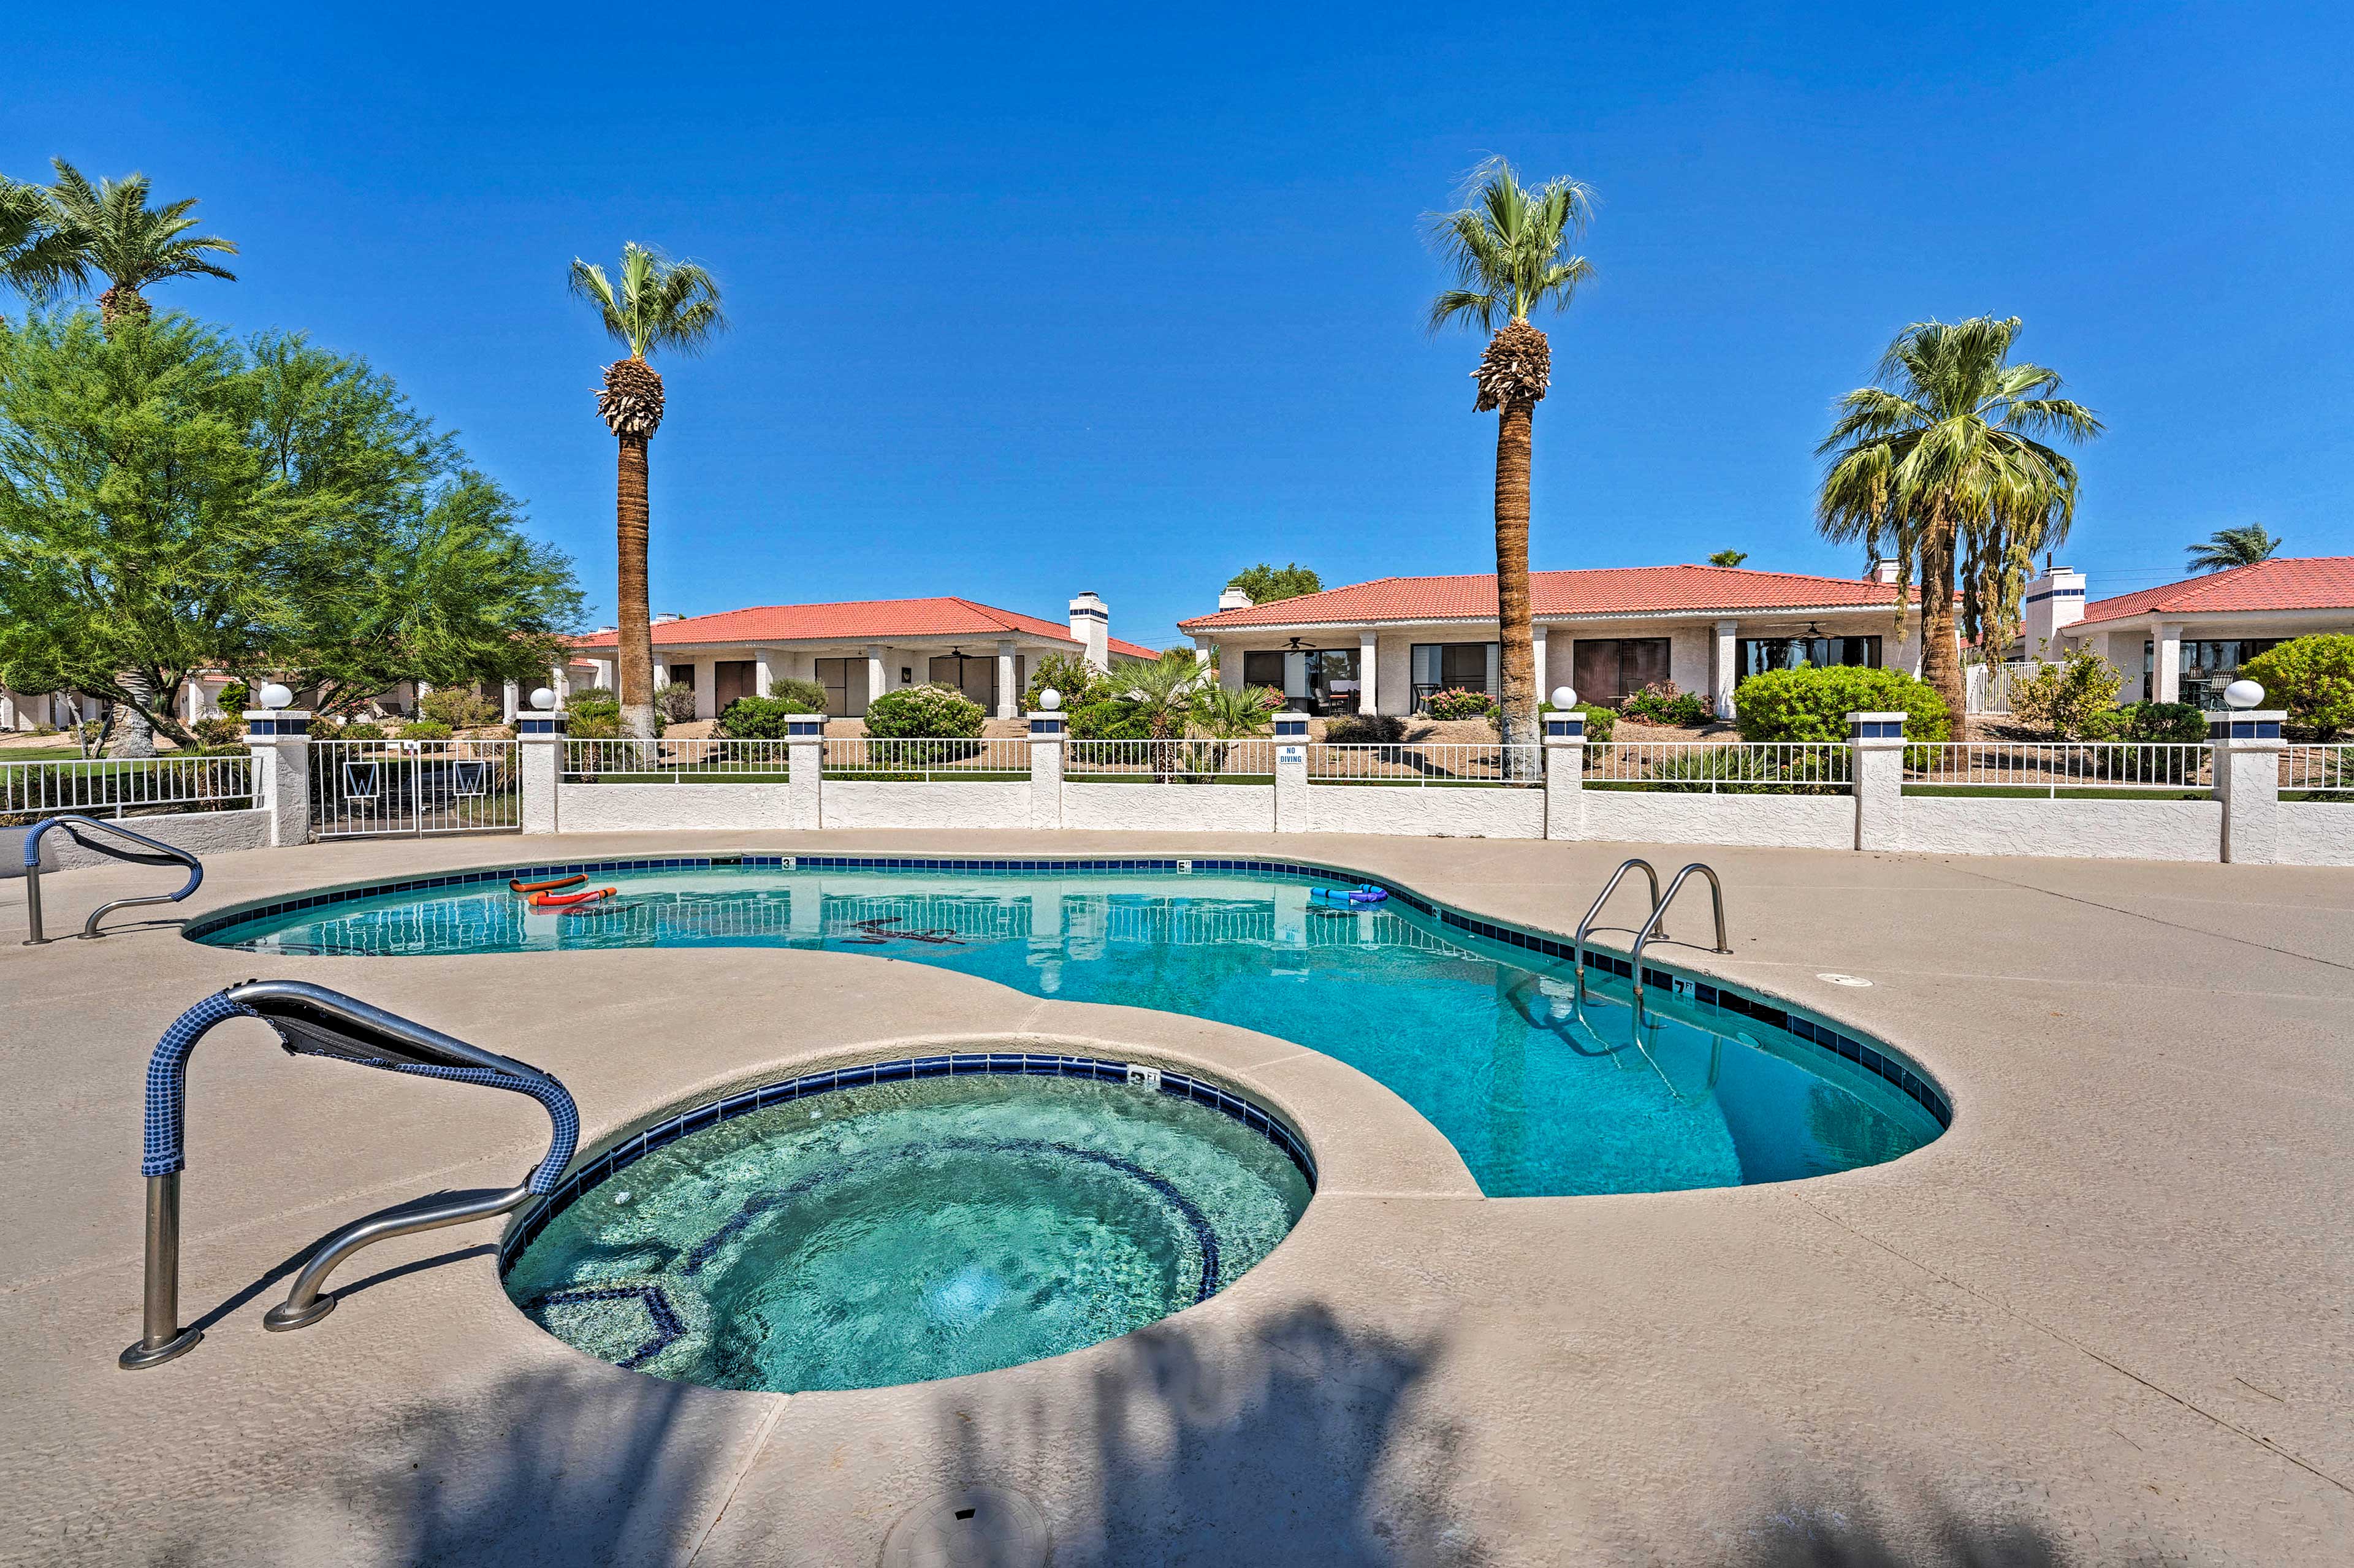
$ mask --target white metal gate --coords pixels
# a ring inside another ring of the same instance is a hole
[[[321,739],[311,746],[311,803],[314,837],[325,838],[521,831],[516,740],[467,739],[404,741]]]

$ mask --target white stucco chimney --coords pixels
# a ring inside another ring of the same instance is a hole
[[[1217,609],[1221,612],[1254,607],[1255,601],[1247,592],[1236,587],[1230,586],[1222,592],[1218,600]]]
[[[2027,584],[2024,599],[2024,649],[2028,658],[2056,659],[2061,650],[2055,645],[2058,631],[2083,620],[2086,603],[2086,578],[2073,568],[2047,567],[2045,572]]]
[[[1084,591],[1069,602],[1069,630],[1072,637],[1084,645],[1086,657],[1099,668],[1108,669],[1108,611],[1104,601],[1091,590]]]
[[[1884,585],[1896,586],[1900,562],[1893,558],[1874,556],[1867,578]]]

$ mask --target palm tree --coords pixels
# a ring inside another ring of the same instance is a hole
[[[716,282],[705,269],[691,262],[671,260],[657,251],[631,241],[624,247],[617,282],[597,266],[576,258],[568,276],[571,291],[597,306],[607,334],[628,348],[629,355],[605,367],[598,410],[619,442],[617,500],[618,575],[618,680],[620,730],[629,738],[650,739],[656,736],[648,577],[649,512],[647,448],[664,414],[664,385],[647,359],[657,348],[696,355],[726,327]]]
[[[73,270],[74,249],[68,238],[59,232],[56,210],[45,188],[0,177],[0,281],[35,301],[46,299],[68,281]]]
[[[2285,541],[2270,534],[2261,524],[2251,524],[2217,530],[2206,543],[2189,547],[2188,569],[2200,572],[2213,572],[2255,564],[2273,557]]]
[[[2007,645],[2018,624],[2020,598],[2034,555],[2064,540],[2077,496],[2077,473],[2071,461],[2036,437],[2089,440],[2104,428],[2085,406],[2056,396],[2062,383],[2057,373],[2035,364],[2007,362],[2020,321],[1979,316],[1956,323],[1915,323],[1891,343],[1872,385],[1849,393],[1817,455],[1829,458],[1818,502],[1819,528],[1833,542],[1866,541],[1875,556],[1893,542],[1899,565],[1898,626],[1906,609],[1901,588],[1919,575],[1923,676],[1957,716],[1966,710],[1955,613],[1958,580],[1961,631],[1985,648]]]
[[[1747,557],[1748,552],[1736,549],[1726,549],[1713,553],[1707,557],[1708,564],[1713,567],[1727,568],[1738,568]]]
[[[102,323],[110,334],[125,319],[145,320],[152,311],[142,291],[152,284],[174,278],[202,275],[234,281],[235,275],[207,259],[211,254],[237,254],[235,243],[214,236],[188,236],[196,198],[186,198],[152,210],[147,204],[152,186],[145,175],[135,172],[121,181],[102,179],[95,188],[73,165],[61,158],[52,160],[58,178],[48,191],[58,239],[71,252],[49,287],[87,288],[93,273],[109,284],[98,296]]]
[[[1494,500],[1500,655],[1500,730],[1510,759],[1525,754],[1511,748],[1536,744],[1538,720],[1529,583],[1529,524],[1532,413],[1550,386],[1549,341],[1527,319],[1538,308],[1565,309],[1592,270],[1585,259],[1565,251],[1591,217],[1591,193],[1576,180],[1559,176],[1536,188],[1524,187],[1506,160],[1496,156],[1468,175],[1458,211],[1427,215],[1434,247],[1455,271],[1457,284],[1434,299],[1426,321],[1432,333],[1458,321],[1491,334],[1475,377],[1475,412],[1500,412]]]

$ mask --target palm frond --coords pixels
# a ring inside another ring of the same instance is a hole
[[[1453,274],[1455,286],[1435,301],[1426,319],[1432,332],[1458,320],[1493,331],[1500,311],[1511,321],[1525,321],[1537,307],[1567,308],[1578,286],[1592,278],[1592,268],[1584,257],[1563,254],[1590,219],[1594,199],[1588,187],[1564,175],[1533,188],[1524,185],[1507,160],[1493,156],[1469,171],[1458,193],[1459,206],[1452,211],[1425,214],[1426,234],[1433,248]]]
[[[568,291],[596,306],[607,334],[629,348],[631,356],[644,361],[657,349],[670,349],[687,355],[699,355],[726,325],[716,281],[705,268],[689,261],[673,261],[658,250],[633,241],[625,244],[617,281],[598,266],[576,258],[567,277]]]

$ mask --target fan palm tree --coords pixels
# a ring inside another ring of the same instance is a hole
[[[74,249],[68,238],[59,232],[56,210],[45,188],[0,177],[0,282],[36,301],[47,298],[66,283],[73,270]]]
[[[2215,572],[2255,564],[2272,557],[2285,542],[2278,536],[2271,535],[2261,524],[2217,530],[2207,542],[2189,547],[2188,569],[2199,572]]]
[[[1891,343],[1872,385],[1846,395],[1832,429],[1816,451],[1829,461],[1818,501],[1819,528],[1833,542],[1866,541],[1876,556],[1892,542],[1899,563],[1899,628],[1906,609],[1902,590],[1918,573],[1923,676],[1957,716],[1966,710],[1955,613],[1959,582],[1960,630],[1984,647],[2000,647],[2016,632],[2021,592],[2035,553],[2062,543],[2073,519],[2078,480],[2073,463],[2038,437],[2080,441],[2096,437],[2104,428],[2087,407],[2058,396],[2062,378],[2045,366],[2007,360],[2020,321],[1979,316],[1956,323],[1915,323]]]
[[[1748,552],[1736,549],[1725,549],[1711,554],[1707,558],[1708,564],[1713,567],[1728,568],[1738,568],[1747,557]]]
[[[95,187],[72,164],[60,158],[52,161],[58,177],[47,194],[55,217],[56,238],[70,252],[50,287],[87,288],[94,273],[108,283],[98,298],[102,324],[110,334],[125,319],[145,320],[152,311],[142,291],[154,283],[179,277],[202,275],[234,281],[235,275],[207,259],[211,255],[238,253],[235,243],[215,236],[193,236],[195,197],[149,208],[150,181],[136,172],[119,181],[101,179]]]
[[[1592,194],[1576,180],[1560,176],[1534,188],[1523,185],[1508,162],[1496,156],[1469,172],[1457,211],[1426,215],[1434,247],[1457,275],[1455,286],[1440,292],[1430,305],[1426,323],[1433,333],[1451,323],[1475,325],[1491,334],[1478,370],[1475,411],[1500,413],[1494,497],[1500,639],[1500,728],[1509,758],[1525,755],[1511,748],[1536,744],[1538,719],[1530,599],[1529,533],[1532,414],[1550,386],[1549,340],[1528,319],[1537,308],[1566,309],[1577,286],[1592,276],[1588,261],[1565,249],[1591,219]]]
[[[647,447],[665,411],[663,379],[647,360],[657,350],[699,355],[726,326],[716,280],[700,265],[670,260],[658,251],[631,241],[625,245],[617,278],[610,278],[602,268],[576,258],[569,274],[569,289],[597,308],[607,334],[629,349],[628,356],[606,366],[597,408],[620,444],[617,496],[618,582],[618,679],[620,730],[628,738],[651,739],[656,735],[648,576],[649,510]]]

